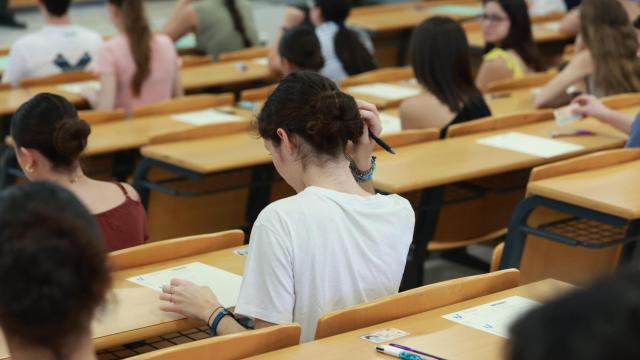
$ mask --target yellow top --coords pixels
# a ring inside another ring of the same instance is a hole
[[[508,68],[512,71],[514,79],[518,79],[524,77],[525,73],[525,69],[523,68],[517,56],[503,49],[499,48],[494,48],[482,58],[486,61],[491,60],[499,58],[504,60]]]

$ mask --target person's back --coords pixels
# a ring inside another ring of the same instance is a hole
[[[25,36],[17,40],[11,48],[8,65],[1,81],[10,83],[14,86],[18,86],[21,80],[28,78],[46,76],[70,71],[89,70],[95,61],[98,49],[102,42],[101,36],[94,31],[75,25],[71,24],[67,13],[70,1],[64,0],[44,0],[40,6],[45,18],[45,25],[40,31]]]

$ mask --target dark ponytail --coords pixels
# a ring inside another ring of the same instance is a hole
[[[313,29],[307,26],[296,26],[286,31],[281,38],[279,46],[279,55],[295,66],[300,70],[320,71],[324,66],[325,61],[322,53],[320,43]]]
[[[225,0],[224,3],[231,16],[234,27],[237,32],[241,35],[244,47],[248,48],[254,45],[253,44],[247,33],[246,28],[243,21],[242,16],[238,8],[235,0]]]
[[[315,5],[320,8],[323,18],[325,22],[334,22],[339,28],[334,39],[334,46],[336,55],[341,62],[348,75],[354,75],[376,69],[377,67],[375,60],[361,40],[358,33],[346,27],[345,22],[352,8],[351,0],[315,0]]]
[[[87,144],[87,139],[91,131],[90,126],[84,121],[79,119],[75,107],[64,98],[57,95],[46,93],[40,93],[22,105],[15,113],[11,122],[11,135],[17,147],[31,148],[37,150],[50,161],[56,170],[73,171],[77,165],[79,157]]]
[[[151,72],[151,47],[152,33],[145,14],[142,0],[108,0],[111,4],[117,6],[121,11],[125,32],[128,39],[129,45],[136,67],[136,71],[133,77],[131,87],[135,96],[139,96],[144,82],[149,76]]]
[[[328,157],[332,159],[342,155],[348,140],[356,143],[363,133],[363,121],[356,103],[353,97],[340,91],[334,82],[316,73],[307,71],[293,72],[283,79],[267,100],[258,118],[258,129],[260,136],[273,142],[277,147],[280,143],[280,139],[277,133],[277,129],[284,129],[287,133],[295,135],[305,143],[310,149],[300,146],[303,150],[303,159],[314,158],[318,160]]]

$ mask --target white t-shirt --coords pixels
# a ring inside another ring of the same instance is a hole
[[[369,301],[398,292],[413,234],[415,216],[409,201],[397,195],[374,195],[367,197],[316,187],[309,187],[299,194],[273,203],[262,211],[253,227],[244,277],[236,309],[237,313],[276,324],[299,323],[302,328],[301,342],[313,340],[318,319],[329,312]]]
[[[341,80],[347,77],[348,75],[343,66],[335,51],[335,36],[339,29],[338,25],[333,22],[324,22],[316,27],[315,31],[321,46],[321,51],[325,61],[325,66],[319,71],[322,75],[332,80],[337,81]],[[358,35],[360,40],[370,53],[373,54],[374,50],[372,41],[368,34],[364,31],[358,29],[350,28],[350,30],[355,31]]]
[[[76,25],[46,25],[38,32],[24,36],[16,41],[11,48],[8,65],[1,81],[10,83],[17,87],[22,79],[34,77],[46,76],[73,70],[88,70],[96,56],[97,51],[102,42],[102,37],[97,33]]]

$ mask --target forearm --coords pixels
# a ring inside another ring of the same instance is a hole
[[[224,316],[220,321],[217,327],[216,331],[217,335],[226,335],[243,332],[248,330],[238,323],[236,320],[229,316]],[[208,325],[211,326],[211,321]]]
[[[635,119],[634,116],[609,109],[604,113],[596,117],[601,121],[608,124],[621,131],[627,134],[631,132],[632,125]]]
[[[354,154],[353,160],[357,168],[362,171],[367,171],[371,166],[371,153],[364,152],[363,154],[359,155]],[[358,183],[362,189],[372,194],[375,194],[375,189],[372,181],[368,181],[364,182],[360,182]]]

